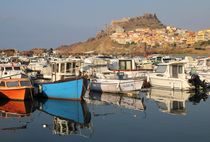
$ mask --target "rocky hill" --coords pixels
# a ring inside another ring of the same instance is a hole
[[[142,55],[155,53],[168,54],[203,54],[201,55],[206,54],[210,55],[209,44],[205,50],[198,50],[195,48],[187,48],[189,47],[186,43],[185,45],[181,44],[179,45],[177,44],[175,49],[175,45],[174,43],[172,47],[163,45],[158,48],[150,48],[143,42],[139,44],[134,43],[130,42],[129,44],[121,44],[111,39],[110,36],[114,33],[128,33],[129,31],[133,31],[139,28],[152,29],[164,29],[167,27],[166,26],[162,24],[155,14],[145,14],[142,16],[135,17],[129,18],[125,18],[118,20],[114,20],[104,29],[97,33],[95,37],[91,38],[88,39],[84,42],[75,43],[71,45],[63,45],[57,48],[56,50],[58,54],[63,55],[76,54],[93,53],[98,54],[127,55]],[[199,49],[202,44],[199,44]],[[192,44],[191,47],[195,47]],[[147,35],[151,33],[147,33]],[[169,34],[171,34],[170,31]]]
[[[133,30],[139,28],[150,28],[154,29],[161,28],[165,27],[160,21],[155,14],[143,14],[145,15],[131,18],[125,18],[118,20],[113,20],[110,25],[96,34],[96,37],[91,38],[84,42],[81,42],[70,45],[63,45],[57,48],[56,50],[61,54],[80,54],[85,52],[94,51],[94,53],[99,54],[97,53],[106,54],[143,54],[144,50],[144,49],[138,46],[134,45],[127,46],[118,44],[113,42],[109,37],[109,36],[117,30],[122,29],[126,31]]]
[[[157,17],[156,14],[151,14],[147,13],[142,16],[135,17],[131,18],[125,18],[118,20],[114,20],[112,21],[110,26],[112,27],[116,27],[119,26],[125,29],[125,31],[132,30],[134,30],[138,28],[147,28],[154,29],[163,28],[165,27],[160,21]]]

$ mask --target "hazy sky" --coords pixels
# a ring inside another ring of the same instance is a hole
[[[38,47],[49,48],[55,48],[61,45],[75,43],[73,42],[83,41],[91,37],[95,36],[96,32],[101,30],[105,25],[110,23],[111,20],[118,19],[125,17],[141,16],[145,13],[156,13],[159,19],[166,25],[172,25],[180,28],[184,28],[195,31],[199,29],[203,29],[210,28],[210,0],[0,0],[0,48],[15,48],[20,50],[24,50]]]

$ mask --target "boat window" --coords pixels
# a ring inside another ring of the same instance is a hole
[[[119,69],[122,70],[131,70],[132,68],[132,61],[128,60],[120,60],[119,63]]]
[[[58,74],[59,70],[59,64],[57,64],[56,68],[57,66],[56,71]]]
[[[163,59],[163,60],[165,63],[169,63],[171,60],[171,58],[165,58],[167,59]]]
[[[119,69],[121,70],[125,70],[126,69],[126,65],[124,61],[120,61],[119,64]]]
[[[71,63],[67,63],[66,66],[66,72],[69,73],[70,73],[71,69]]]
[[[167,66],[165,65],[158,65],[157,69],[154,71],[157,73],[164,73],[166,70]]]
[[[156,60],[157,62],[161,62],[162,61],[162,57],[157,57]]]
[[[178,66],[178,73],[181,74],[183,73],[183,69],[182,66]]]
[[[11,68],[13,67],[5,67],[5,70],[8,71],[14,70]]]
[[[8,88],[9,87],[18,87],[19,86],[18,81],[14,81],[12,82],[6,82]]]
[[[4,67],[1,67],[1,71],[4,71]]]
[[[0,86],[4,87],[5,86],[5,82],[3,81],[1,81],[0,84]]]
[[[60,72],[63,73],[65,72],[65,63],[61,63],[61,68]]]
[[[132,62],[130,61],[126,61],[126,68],[127,70],[131,70],[132,68]]]
[[[30,81],[20,81],[20,85],[23,86],[31,86],[31,85]]]
[[[198,65],[203,65],[204,61],[205,60],[199,60],[197,64]]]
[[[20,67],[14,67],[14,70],[21,70]]]
[[[206,65],[209,66],[210,66],[210,59],[206,60]]]
[[[76,63],[74,61],[73,66],[73,73],[75,73],[76,69]]]
[[[58,64],[52,64],[52,71],[55,72],[56,72],[57,66],[56,65]]]
[[[172,65],[172,77],[174,78],[178,78],[178,65]]]

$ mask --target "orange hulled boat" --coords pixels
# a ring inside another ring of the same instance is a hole
[[[33,87],[29,79],[27,78],[15,78],[13,79],[0,79],[0,98],[5,98],[15,100],[24,100],[32,98],[32,94],[33,90],[32,92]]]

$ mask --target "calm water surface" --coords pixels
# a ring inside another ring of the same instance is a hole
[[[205,142],[210,141],[210,99],[206,95],[194,96],[186,92],[174,92],[155,89],[152,89],[147,92],[142,92],[133,98],[131,93],[127,96],[123,96],[103,93],[104,94],[91,93],[87,96],[84,102],[50,100],[37,100],[32,102],[10,101],[1,101],[0,104],[1,115],[0,122],[0,133],[1,141],[19,141],[24,142],[51,141],[58,141],[62,142],[73,141],[85,141],[98,142],[117,141],[121,142],[140,141],[177,141],[181,142],[192,141],[200,141]]]

